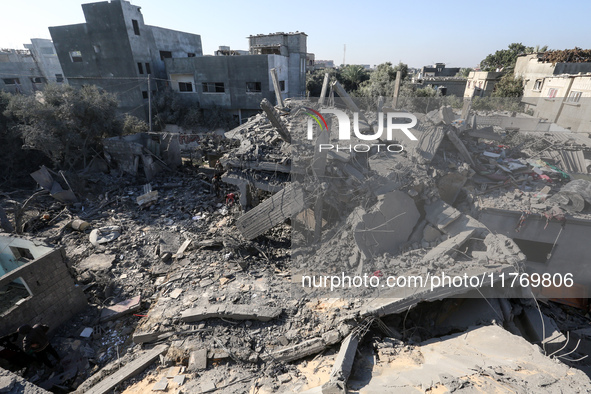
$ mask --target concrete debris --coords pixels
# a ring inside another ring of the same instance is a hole
[[[170,392],[317,392],[321,393],[415,391],[589,391],[591,380],[580,371],[591,365],[584,357],[591,347],[588,312],[591,280],[581,248],[589,239],[591,185],[584,157],[589,147],[580,136],[551,135],[547,124],[536,118],[464,108],[445,106],[416,114],[417,122],[410,130],[419,140],[409,142],[400,131],[388,141],[404,144],[402,152],[346,148],[364,144],[385,120],[359,106],[338,82],[332,84],[327,74],[322,95],[325,105],[349,115],[359,111],[357,128],[345,145],[332,132],[340,118],[331,114],[317,123],[305,113],[321,109],[309,100],[284,98],[276,85],[277,107],[263,99],[260,112],[233,130],[214,133],[197,141],[198,158],[180,158],[179,138],[166,133],[146,133],[105,140],[104,149],[108,173],[88,171],[78,177],[41,170],[33,177],[55,197],[76,188],[77,202],[39,196],[26,204],[31,195],[16,191],[1,202],[0,217],[4,231],[22,231],[56,247],[23,238],[0,239],[0,367],[8,366],[40,386],[56,391],[88,393],[165,391]],[[63,358],[56,372],[34,366],[27,372],[19,363],[21,339],[13,337],[20,324],[49,323],[53,345]],[[572,285],[534,286],[535,274],[576,272]],[[408,104],[396,94],[394,108],[387,108],[390,98],[379,100],[384,115]],[[0,370],[0,388],[13,391],[19,383]],[[414,280],[413,285],[383,285],[392,280]],[[378,285],[346,285],[360,277]],[[445,276],[462,280],[445,285]],[[279,84],[274,69],[270,79]],[[535,137],[521,131],[534,129]],[[516,277],[517,286],[506,283]]]
[[[136,296],[136,297],[126,300],[109,307],[102,309],[100,319],[103,322],[119,318],[123,315],[137,311],[141,306],[141,296]]]
[[[208,305],[184,311],[181,315],[181,319],[186,322],[193,322],[200,321],[212,318],[226,318],[234,320],[253,320],[268,321],[277,317],[281,314],[282,310],[281,308],[258,308],[247,305]]]
[[[68,183],[63,171],[60,171],[58,175],[61,177],[62,182],[66,185],[65,188],[59,182],[54,180],[49,171],[44,165],[41,169],[31,174],[31,177],[44,189],[48,191],[53,198],[64,203],[73,203],[77,202],[77,198]]]

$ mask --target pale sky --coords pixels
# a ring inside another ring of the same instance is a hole
[[[308,33],[308,52],[315,53],[316,59],[333,60],[338,65],[343,62],[343,49],[346,44],[345,63],[377,65],[387,61],[394,63],[402,61],[414,68],[438,62],[445,62],[448,66],[474,67],[488,54],[507,47],[511,42],[521,42],[526,46],[547,45],[554,50],[576,47],[591,48],[591,25],[588,20],[591,13],[591,0],[577,0],[563,3],[546,0],[499,0],[491,2],[459,0],[437,1],[392,1],[370,2],[343,0],[338,2],[300,1],[244,1],[132,0],[133,4],[141,6],[145,24],[193,33],[201,35],[204,54],[212,54],[221,44],[236,49],[248,49],[247,35],[298,31]],[[85,22],[79,0],[3,0],[0,24],[0,48],[20,48],[32,38],[51,38],[47,27]]]

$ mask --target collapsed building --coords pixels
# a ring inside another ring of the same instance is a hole
[[[238,194],[239,206],[227,204],[211,190],[211,175],[219,170],[182,166],[150,176],[143,158],[162,154],[163,140],[123,139],[117,151],[107,142],[104,149],[114,161],[106,163],[111,174],[96,172],[72,187],[95,195],[67,205],[57,204],[51,195],[37,203],[29,214],[41,218],[34,235],[64,249],[79,289],[91,305],[57,330],[52,342],[69,358],[63,373],[39,375],[35,383],[48,390],[60,386],[86,393],[159,391],[172,392],[295,392],[474,391],[588,391],[589,306],[584,244],[589,221],[589,170],[583,154],[591,142],[588,136],[561,131],[540,119],[503,112],[489,113],[443,106],[427,113],[411,112],[417,122],[408,131],[418,139],[412,141],[399,130],[390,137],[376,133],[383,113],[404,111],[383,106],[380,111],[362,111],[336,82],[332,87],[342,101],[327,91],[320,99],[331,109],[353,116],[361,132],[347,141],[337,139],[337,118],[326,114],[324,122],[309,116],[322,108],[310,100],[285,100],[278,94],[276,106],[263,99],[260,113],[225,135],[238,143],[220,158],[226,191]],[[463,279],[452,287],[426,279],[442,276],[479,278],[477,285]],[[414,285],[372,286],[375,282],[413,277]],[[345,276],[367,278],[368,286],[343,286]],[[137,148],[137,166],[120,153]],[[151,204],[142,204],[147,180],[151,188]],[[399,98],[398,108],[411,108],[416,102]],[[3,202],[10,218],[20,205]],[[551,275],[549,285],[534,282],[535,276]],[[401,153],[377,147],[403,145]],[[376,144],[359,136],[376,134]]]

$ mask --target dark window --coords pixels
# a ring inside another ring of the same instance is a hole
[[[62,82],[64,81],[63,74],[55,74],[56,80],[57,83]]]
[[[188,57],[194,57],[197,55],[194,53],[188,53]]]
[[[172,53],[169,51],[160,51],[160,56],[161,60],[164,60],[166,58],[172,58]]]
[[[144,74],[143,67],[142,63],[139,62],[137,63],[139,74]]]
[[[148,99],[148,91],[142,91],[142,95],[144,99]]]
[[[246,92],[260,92],[262,91],[261,82],[247,82],[246,85]]]
[[[72,63],[73,62],[81,62],[83,61],[82,56],[80,51],[70,51],[70,55]]]
[[[541,90],[543,85],[543,80],[541,79],[539,79],[535,81],[534,85],[533,90],[539,91]]]
[[[279,81],[280,89],[282,92],[285,91],[285,81]]]
[[[179,91],[182,92],[193,92],[193,87],[191,82],[179,82]]]
[[[146,71],[147,74],[151,74],[151,68],[150,63],[145,63]]]
[[[135,34],[136,35],[140,35],[139,25],[137,20],[132,20],[133,29]]]
[[[203,83],[202,84],[203,92],[206,93],[221,93],[225,92],[225,90],[224,83],[218,82],[205,82]]]
[[[18,261],[22,259],[27,260],[34,260],[34,258],[32,254],[29,249],[25,248],[17,247],[12,247],[11,245],[10,249],[12,253]]]
[[[4,285],[0,287],[0,315],[2,315],[10,310],[15,307],[19,306],[23,301],[27,299],[32,295],[28,287],[22,278],[19,277]]]
[[[547,243],[514,238],[513,240],[525,255],[527,260],[531,262],[546,263],[553,248],[553,243]]]
[[[39,77],[31,77],[31,82],[35,84],[44,83],[45,83],[45,78]]]
[[[11,85],[20,84],[20,82],[19,78],[6,78],[2,81],[7,85]]]

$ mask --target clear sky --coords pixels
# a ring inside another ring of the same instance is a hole
[[[343,49],[346,44],[346,63],[375,65],[388,61],[395,63],[402,61],[414,68],[438,62],[445,62],[448,66],[473,67],[488,54],[507,47],[511,42],[520,42],[527,46],[547,45],[552,49],[563,49],[576,47],[591,48],[591,0],[579,0],[564,2],[545,0],[499,0],[490,2],[458,0],[386,1],[374,2],[343,0],[336,2],[308,1],[260,1],[132,0],[133,4],[141,6],[145,24],[193,33],[201,35],[204,54],[212,54],[221,44],[236,49],[249,49],[246,37],[252,34],[299,31],[308,34],[308,52],[315,53],[317,59],[334,60],[337,65],[343,63]],[[0,48],[21,48],[32,38],[51,38],[47,26],[83,23],[84,19],[80,4],[93,1],[69,0],[50,1],[44,0],[3,0],[0,21]]]

